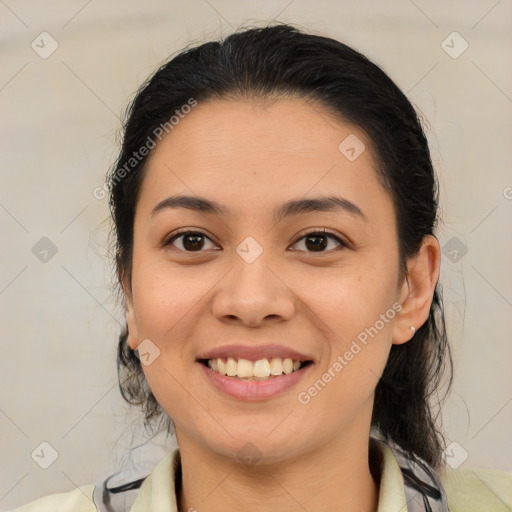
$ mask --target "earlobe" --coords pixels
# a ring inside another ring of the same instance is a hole
[[[415,333],[425,322],[429,315],[435,289],[440,274],[440,259],[441,255],[439,243],[436,237],[432,235],[426,235],[423,240],[422,245],[417,255],[407,262],[407,275],[402,286],[399,300],[402,308],[396,318],[393,330],[392,344],[402,344],[412,339]]]

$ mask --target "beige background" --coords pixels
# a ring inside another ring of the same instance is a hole
[[[445,249],[441,272],[450,336],[456,359],[456,381],[443,416],[455,461],[465,466],[511,469],[512,382],[510,378],[512,310],[511,234],[512,194],[512,95],[511,34],[512,4],[511,0],[453,1],[310,1],[158,0],[38,2],[0,0],[2,59],[0,70],[1,164],[0,213],[1,239],[0,309],[2,333],[0,425],[1,436],[0,509],[5,510],[45,494],[67,490],[96,481],[127,459],[125,450],[142,439],[136,413],[128,417],[116,386],[115,353],[120,313],[111,290],[111,269],[107,258],[108,204],[93,197],[93,188],[102,186],[106,169],[115,161],[119,117],[141,82],[168,57],[184,46],[228,34],[240,26],[279,19],[349,43],[383,67],[425,115],[434,162],[441,181],[443,222],[437,234],[442,246],[455,236],[468,252],[453,262]],[[58,459],[45,471],[31,457],[31,452],[51,454],[51,450],[37,447],[45,440],[58,452]],[[58,252],[41,262],[33,248],[43,236],[51,240]],[[45,60],[31,48],[32,41],[50,50],[49,36],[38,36],[46,30],[58,43],[56,51]],[[142,456],[158,460],[173,442],[142,449]],[[470,46],[456,59],[447,54],[460,51],[465,40]],[[464,39],[452,36],[442,43],[455,30]]]

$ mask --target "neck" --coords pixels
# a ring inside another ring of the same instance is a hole
[[[245,465],[236,460],[226,458],[210,450],[205,450],[182,435],[178,436],[181,458],[181,485],[176,494],[179,512],[206,509],[210,512],[246,512],[249,503],[251,511],[260,512],[277,509],[283,512],[302,510],[310,512],[348,511],[373,512],[378,508],[378,486],[370,473],[368,437],[366,433],[355,442],[352,435],[350,441],[338,438],[299,456],[276,463],[258,463],[254,465]]]

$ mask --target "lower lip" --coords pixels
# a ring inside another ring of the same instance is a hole
[[[202,369],[205,375],[216,388],[225,393],[241,400],[264,400],[278,395],[291,388],[298,383],[313,364],[311,363],[300,369],[289,374],[282,374],[281,376],[264,381],[246,381],[228,377],[215,372],[202,363],[198,362]]]

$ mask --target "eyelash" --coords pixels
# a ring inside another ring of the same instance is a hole
[[[299,233],[299,238],[292,244],[295,245],[301,240],[310,235],[328,235],[328,238],[334,239],[341,245],[333,251],[349,248],[349,244],[332,232],[324,228],[316,228],[311,230]],[[209,239],[209,240],[213,242],[204,232],[185,229],[179,231],[171,236],[166,238],[163,243],[163,247],[166,247],[172,244],[175,240],[184,235],[199,235]],[[194,251],[185,251],[178,249],[183,252],[191,254],[205,252],[204,250]],[[320,251],[316,254],[330,254],[332,250],[330,251]],[[297,251],[300,252],[307,252],[315,255],[314,251]]]

